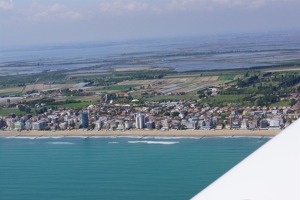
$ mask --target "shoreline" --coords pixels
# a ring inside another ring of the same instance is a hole
[[[158,137],[156,136],[163,137],[198,137],[202,138],[207,137],[273,137],[283,130],[278,129],[266,130],[252,130],[254,131],[246,130],[228,130],[169,130],[165,131],[157,130],[139,130],[117,131],[85,131],[81,130],[59,131],[0,131],[0,137],[22,137],[26,136],[31,137],[56,137],[60,136],[62,137],[75,136],[92,137],[96,136],[111,137],[109,136],[118,137]]]

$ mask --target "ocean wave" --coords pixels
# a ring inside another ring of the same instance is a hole
[[[225,139],[236,138],[242,138],[246,137],[249,138],[252,136],[246,136],[240,135],[242,136],[234,135],[207,135],[201,138],[202,139],[210,139],[221,138]]]
[[[72,145],[76,143],[68,142],[48,142],[48,144],[61,145]]]
[[[88,136],[75,136],[69,135],[71,136],[64,136],[67,138],[79,138],[86,139],[90,137]]]
[[[260,139],[260,140],[263,139],[271,139],[275,136],[235,136],[232,138],[245,138]]]
[[[144,136],[138,136],[124,135],[119,135],[115,137],[120,138],[126,138],[139,139],[143,137]]]
[[[21,136],[17,136],[13,138],[17,139],[36,139],[37,137]]]
[[[149,138],[160,139],[165,140],[180,139],[201,139],[202,136],[195,137],[189,136],[158,136],[148,137],[149,136],[143,138]]]
[[[2,138],[9,139],[15,139],[17,137],[15,136],[6,136],[8,137],[4,137]]]
[[[107,142],[110,144],[118,144],[120,142]]]
[[[132,143],[133,144],[137,143],[152,144],[157,144],[170,145],[180,143],[176,141],[167,141],[169,142],[163,141],[128,141],[128,143]]]
[[[42,136],[40,137],[35,138],[37,139],[60,139],[65,137],[62,136]]]
[[[100,139],[99,138],[101,139],[104,138],[114,139],[118,137],[114,136],[90,136],[90,138],[96,139]]]

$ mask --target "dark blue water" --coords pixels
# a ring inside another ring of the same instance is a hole
[[[233,138],[179,139],[147,138],[143,139],[133,138],[66,138],[30,139],[0,138],[0,200],[32,199],[30,200],[50,199],[159,199],[188,199],[192,197],[252,152],[265,143],[269,139],[249,138]]]

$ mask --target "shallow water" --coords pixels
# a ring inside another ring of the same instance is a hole
[[[256,149],[265,143],[269,139],[251,138],[242,137],[238,138],[175,138],[149,137],[141,139],[137,137],[125,137],[119,138],[111,137],[83,138],[41,138],[29,137],[25,138],[1,137],[0,142],[0,195],[1,199],[110,199],[189,199]]]

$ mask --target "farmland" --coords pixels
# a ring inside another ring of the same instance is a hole
[[[263,71],[263,69],[255,70],[189,71],[191,72],[175,72],[169,69],[159,68],[142,68],[139,70],[128,68],[118,68],[104,73],[95,73],[69,74],[58,80],[50,82],[46,79],[41,79],[47,75],[45,74],[38,78],[38,74],[32,75],[31,82],[18,83],[19,87],[15,84],[6,84],[1,87],[0,91],[0,95],[7,98],[11,97],[11,103],[28,102],[43,98],[54,98],[56,102],[65,101],[70,98],[81,102],[59,104],[59,106],[65,105],[68,108],[80,108],[95,102],[113,100],[116,102],[129,103],[133,98],[143,101],[159,101],[196,100],[213,106],[242,104],[245,105],[260,105],[261,101],[265,100],[267,105],[289,105],[291,102],[287,100],[280,101],[279,97],[284,96],[291,89],[285,84],[291,84],[297,80],[298,68],[289,69],[281,72],[277,71],[271,72]],[[212,88],[217,88],[218,92],[212,95],[209,90]],[[0,105],[9,105],[5,98]],[[281,70],[276,68],[270,70]],[[51,72],[51,76],[58,76],[53,74]]]

